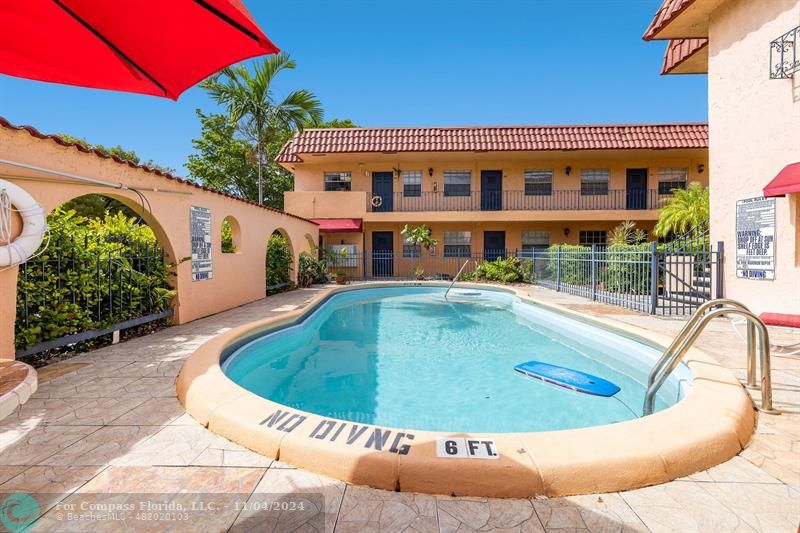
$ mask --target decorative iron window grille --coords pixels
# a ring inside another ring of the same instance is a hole
[[[800,57],[797,50],[798,42],[800,35],[800,25],[782,35],[770,43],[770,79],[786,79],[792,77],[794,73],[800,71]]]

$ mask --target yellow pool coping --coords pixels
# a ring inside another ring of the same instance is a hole
[[[224,348],[243,339],[301,321],[333,293],[369,288],[416,285],[443,286],[436,282],[409,283],[388,282],[327,288],[303,309],[238,327],[214,337],[199,347],[184,363],[176,383],[178,398],[189,414],[212,431],[265,456],[345,482],[384,489],[461,496],[503,497],[562,496],[590,493],[620,491],[670,481],[722,463],[741,451],[753,434],[757,416],[751,398],[731,372],[702,351],[692,348],[684,359],[693,373],[692,385],[684,398],[673,406],[649,416],[615,424],[569,430],[523,433],[449,433],[377,426],[324,417],[278,404],[249,392],[226,377],[219,364]],[[666,347],[672,339],[662,334],[631,325],[579,313],[554,304],[538,302],[519,289],[492,285],[492,289],[508,290],[524,301],[573,318],[600,326],[648,344]],[[437,457],[437,438],[466,439],[473,447],[493,451],[500,455],[492,458]],[[486,285],[459,283],[457,287],[486,289]]]

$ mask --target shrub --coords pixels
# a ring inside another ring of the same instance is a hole
[[[175,265],[164,265],[162,252],[151,229],[120,212],[113,215],[106,213],[101,219],[78,216],[75,211],[58,208],[47,218],[51,236],[48,247],[21,267],[17,289],[15,340],[17,348],[24,349],[45,341],[93,329],[99,329],[127,320],[165,310],[176,293],[167,284]]]
[[[291,251],[285,238],[280,233],[273,233],[268,240],[266,264],[267,287],[274,287],[279,285],[291,283],[290,273],[290,269],[292,261]]]
[[[546,272],[547,278],[555,281],[557,277],[557,271],[559,268],[559,247],[560,249],[560,281],[563,283],[577,285],[586,285],[591,283],[591,273],[589,263],[591,259],[591,247],[578,245],[572,245],[562,244],[548,247],[548,256]]]
[[[629,294],[649,294],[651,281],[651,243],[642,243],[640,244],[617,244],[609,246],[605,255],[606,267],[603,272],[598,273],[598,280],[603,282],[605,290]]]
[[[504,258],[498,258],[493,261],[484,261],[478,265],[475,271],[475,278],[479,280],[492,281],[496,281],[504,283],[511,283],[523,280],[526,276],[521,262],[517,257],[513,257]]]
[[[327,266],[325,261],[317,259],[306,252],[302,252],[299,257],[298,276],[298,284],[302,287],[308,287],[314,284],[328,282],[327,273]]]

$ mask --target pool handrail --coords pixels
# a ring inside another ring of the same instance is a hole
[[[471,260],[472,259],[468,259],[461,267],[456,275],[448,287],[444,295],[444,299],[447,300],[447,296],[449,292],[457,281],[464,269]]]
[[[643,415],[653,414],[656,394],[660,388],[711,320],[719,315],[730,314],[743,316],[748,322],[748,333],[758,331],[760,353],[762,404],[760,410],[765,413],[780,414],[772,405],[771,369],[768,330],[761,320],[745,306],[739,302],[725,299],[709,301],[698,309],[650,372],[643,408]],[[748,339],[748,382],[755,381],[755,346],[752,335]],[[726,304],[726,306],[707,312],[711,308]],[[753,382],[752,388],[757,388]]]

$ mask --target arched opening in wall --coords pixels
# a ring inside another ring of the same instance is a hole
[[[294,287],[294,252],[291,240],[285,230],[278,228],[270,236],[267,244],[266,263],[266,293],[267,295],[288,290]]]
[[[221,226],[221,253],[241,253],[241,229],[237,220],[231,216],[226,216],[223,220]]]
[[[80,351],[151,331],[164,325],[172,312],[171,304],[176,292],[171,288],[175,265],[168,263],[165,247],[169,249],[164,232],[152,216],[144,199],[140,203],[125,197],[92,194],[76,197],[55,209],[48,215],[49,237],[45,239],[37,253],[19,267],[17,290],[15,334],[17,357],[37,365],[68,352]]]

